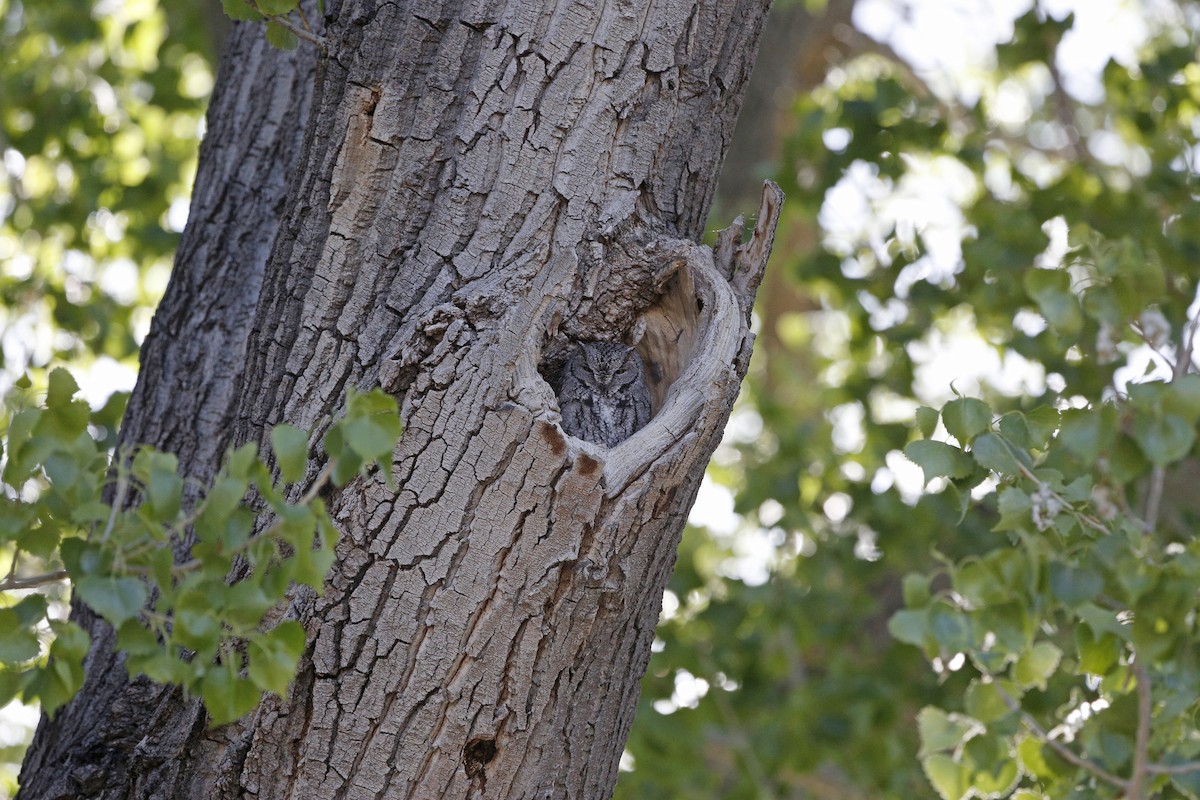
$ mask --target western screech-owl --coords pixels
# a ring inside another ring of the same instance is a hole
[[[560,396],[563,429],[571,435],[594,443],[612,447],[629,437],[649,421],[651,409],[649,391],[645,381],[642,359],[635,350],[620,343],[602,342],[583,343],[573,352],[564,365]]]

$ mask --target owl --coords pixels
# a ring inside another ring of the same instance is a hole
[[[651,408],[649,390],[645,381],[642,359],[634,349],[620,343],[602,341],[581,344],[568,358],[563,368],[561,390],[559,396],[563,429],[571,435],[594,443],[612,447],[629,437],[649,421]]]

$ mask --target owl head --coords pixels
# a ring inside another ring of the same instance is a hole
[[[634,350],[620,343],[601,341],[581,344],[581,349],[583,358],[591,375],[599,386],[606,389],[613,389],[625,386],[636,378],[642,367],[640,358]]]

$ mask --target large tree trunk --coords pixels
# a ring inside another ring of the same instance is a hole
[[[320,428],[351,386],[381,385],[400,399],[405,432],[395,454],[398,492],[376,475],[353,483],[328,500],[344,536],[323,597],[298,592],[288,611],[309,630],[310,646],[289,699],[269,700],[240,723],[206,731],[202,708],[177,692],[126,678],[107,629],[78,610],[96,638],[82,695],[40,728],[22,775],[22,797],[598,798],[610,795],[683,522],[745,372],[750,350],[749,309],[770,247],[780,196],[768,186],[753,237],[743,245],[738,225],[719,238],[715,253],[698,244],[769,0],[641,0],[592,5],[576,2],[400,2],[331,2],[324,32],[330,55],[266,53],[259,29],[235,29],[214,100],[188,229],[170,289],[148,340],[124,438],[177,451],[193,476],[208,478],[229,442],[259,441],[277,421]],[[573,341],[624,338],[645,328],[639,346],[651,386],[654,416],[648,426],[610,450],[563,434],[552,384]]]

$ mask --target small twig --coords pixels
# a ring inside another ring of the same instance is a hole
[[[1056,62],[1058,43],[1056,43],[1054,51],[1046,61],[1052,84],[1052,98],[1054,106],[1054,117],[1068,138],[1068,147],[1072,151],[1075,160],[1090,166],[1093,162],[1092,155],[1080,138],[1075,116],[1074,104],[1066,91],[1061,73]]]
[[[326,39],[300,26],[296,25],[286,18],[281,16],[267,16],[268,20],[277,24],[292,33],[298,38],[309,42],[318,47],[323,54],[328,54],[328,44]]]
[[[1038,477],[1027,467],[1017,460],[1021,475],[1035,482],[1039,488],[1044,488],[1062,503],[1065,509],[1083,523],[1101,533],[1107,534],[1111,533],[1107,525],[1099,519],[1076,509],[1073,504],[1064,498]]]
[[[1194,762],[1184,762],[1177,764],[1147,764],[1145,773],[1153,775],[1161,774],[1166,775],[1180,775],[1200,771],[1200,762],[1192,761]]]
[[[1198,307],[1197,313],[1192,316],[1185,325],[1181,337],[1180,350],[1173,371],[1173,381],[1177,380],[1187,374],[1193,367],[1193,357],[1194,345],[1198,327],[1200,327],[1200,307]]]
[[[1165,485],[1166,469],[1162,466],[1155,466],[1152,470],[1143,514],[1142,527],[1147,533],[1151,533],[1156,529],[1161,507],[1161,503]]]
[[[1130,322],[1130,327],[1140,336],[1145,344],[1150,348],[1152,352],[1162,360],[1174,375],[1179,368],[1179,361],[1166,353],[1161,346],[1151,343],[1140,323],[1136,322]]]
[[[58,570],[53,572],[30,576],[21,578],[10,576],[0,583],[0,591],[6,591],[39,587],[46,584],[64,580],[69,577],[67,570]]]
[[[110,514],[100,540],[107,541],[115,525],[116,518],[123,508],[129,485],[127,466],[119,459],[117,465],[117,490],[110,509]]]
[[[1183,327],[1177,356],[1173,363],[1160,354],[1171,365],[1172,373],[1171,383],[1174,383],[1187,374],[1192,365],[1194,341],[1200,320],[1200,309],[1196,314],[1192,316]],[[1151,472],[1143,516],[1143,527],[1148,532],[1154,531],[1157,526],[1165,486],[1166,470],[1164,466],[1156,466]]]
[[[302,25],[306,31],[313,32],[313,29],[305,13],[302,5],[298,5],[296,9],[300,18]]]
[[[1135,655],[1132,666],[1136,680],[1137,708],[1137,723],[1132,772],[1126,791],[1126,800],[1143,800],[1143,785],[1148,772],[1148,749],[1151,730],[1152,698],[1149,671],[1142,659]]]
[[[996,688],[1006,705],[1013,711],[1018,713],[1023,724],[1042,742],[1047,745],[1066,761],[1089,772],[1113,786],[1123,790],[1128,788],[1129,782],[1113,774],[1091,761],[1077,754],[1065,745],[1051,737],[1030,714],[1021,709],[1020,704],[997,683]]]

